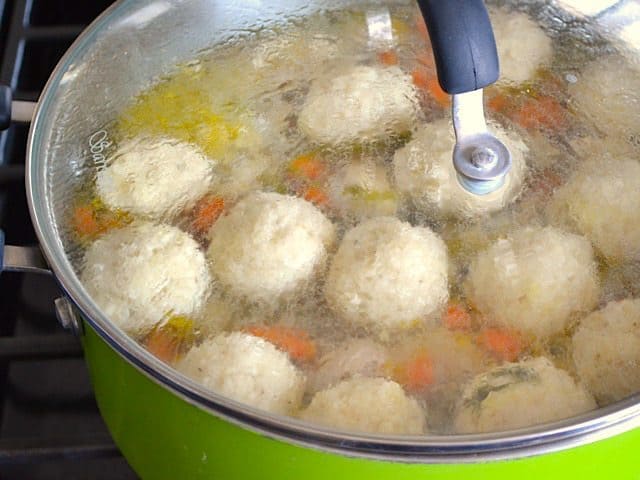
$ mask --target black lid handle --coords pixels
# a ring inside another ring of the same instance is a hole
[[[449,94],[459,94],[483,88],[495,82],[499,76],[499,64],[495,41],[487,10],[482,0],[417,0],[428,29],[433,49],[440,86]]]

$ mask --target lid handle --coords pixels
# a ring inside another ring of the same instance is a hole
[[[431,41],[440,85],[448,94],[458,94],[481,89],[495,82],[499,76],[499,61],[493,32],[487,10],[482,0],[417,0],[426,23]]]

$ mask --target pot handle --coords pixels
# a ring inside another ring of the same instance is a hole
[[[488,13],[483,0],[417,0],[426,23],[433,49],[440,86],[449,94],[458,94],[478,90],[495,82],[499,76],[499,63],[495,40]]]
[[[4,244],[5,239],[4,232],[0,229],[0,274],[4,271],[45,274],[52,275],[52,271],[49,268],[43,255],[38,247],[30,247],[8,246]],[[72,301],[66,295],[55,299],[54,304],[55,313],[58,321],[65,330],[69,330],[76,335],[83,335],[83,326],[80,315]]]
[[[10,246],[5,245],[5,237],[4,232],[0,229],[0,272],[7,271],[46,274],[52,274],[43,256],[39,247]]]
[[[26,123],[31,122],[36,106],[36,102],[20,101],[13,100],[13,96],[11,88],[9,86],[0,84],[0,131],[8,129],[12,121],[15,122],[22,122]]]

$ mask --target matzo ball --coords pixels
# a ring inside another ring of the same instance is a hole
[[[347,72],[318,79],[313,83],[298,118],[298,126],[312,141],[323,144],[336,144],[371,141],[392,134],[410,130],[415,120],[417,109],[417,96],[410,77],[396,66],[383,67],[356,66]]]
[[[574,361],[579,376],[601,404],[606,404],[619,400],[640,390],[640,299],[624,299],[626,300],[609,302],[604,308],[590,314],[581,321],[572,339]]]
[[[495,191],[484,195],[473,194],[460,185],[453,163],[452,154],[455,143],[453,128],[449,119],[442,119],[420,127],[410,142],[395,153],[393,162],[396,187],[411,199],[416,207],[426,213],[441,216],[455,216],[464,218],[475,217],[501,209],[516,199],[521,192],[526,169],[525,156],[528,149],[524,143],[513,134],[507,134],[498,127],[492,127],[493,133],[507,146],[512,156],[512,166],[502,186]]]
[[[570,417],[596,408],[596,404],[592,396],[566,372],[557,368],[544,356],[515,363],[505,364],[475,378],[466,386],[459,405],[453,427],[457,433],[476,433],[516,429]]]
[[[380,330],[401,327],[423,322],[426,317],[439,311],[448,298],[448,285],[447,281],[448,263],[447,251],[443,241],[428,228],[416,227],[392,217],[376,217],[360,224],[347,232],[331,264],[325,286],[325,296],[332,309],[343,319],[354,324],[367,325]]]
[[[215,392],[255,407],[275,413],[284,414],[292,413],[299,405],[304,391],[305,377],[290,361],[287,354],[279,350],[272,344],[260,338],[244,333],[235,332],[219,335],[192,348],[178,364],[177,369]]]
[[[198,311],[206,299],[211,280],[204,253],[192,237],[175,227],[147,222],[139,222],[107,233],[92,244],[85,253],[81,278],[83,285],[104,313],[116,324],[130,334],[139,334],[148,331],[158,322],[170,315],[190,315]]]
[[[426,414],[416,400],[406,395],[401,386],[392,381],[381,378],[355,377],[320,392],[316,393],[308,407],[299,414],[301,419],[343,429],[369,433],[418,435],[424,433],[426,428]]]
[[[573,315],[591,310],[598,302],[599,286],[596,266],[591,245],[584,237],[564,232],[552,227],[526,227],[517,230],[505,238],[501,238],[472,261],[465,284],[465,289],[471,302],[486,318],[487,322],[543,338],[562,331],[569,323]]]
[[[248,195],[230,209],[227,215],[218,219],[209,232],[210,242],[208,254],[213,272],[220,282],[235,294],[256,301],[272,302],[282,295],[292,293],[305,284],[325,263],[327,251],[334,239],[334,226],[313,204],[299,198],[275,193],[255,192]]]
[[[173,216],[194,203],[208,191],[213,180],[213,162],[194,146],[171,139],[145,138],[130,141],[120,147],[105,169],[98,172],[96,179],[96,187],[98,194],[105,204],[111,208],[124,210],[142,216],[156,219]]]

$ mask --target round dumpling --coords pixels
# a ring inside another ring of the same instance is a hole
[[[282,81],[313,75],[313,68],[318,68],[330,63],[342,54],[341,49],[343,39],[333,25],[323,24],[321,29],[313,25],[310,32],[308,24],[303,27],[289,27],[284,35],[282,31],[274,31],[248,52],[253,68],[263,73],[267,73]],[[314,62],[309,62],[310,57]]]
[[[327,255],[327,250],[333,242],[335,233],[333,224],[312,204],[299,198],[275,193],[255,192],[246,196],[214,224],[209,232],[210,242],[208,254],[213,272],[223,285],[237,295],[244,296],[251,300],[269,302],[282,295],[296,291],[313,277],[314,273],[324,265]]]
[[[526,145],[512,134],[507,135],[500,127],[492,127],[492,131],[510,150],[512,157],[512,166],[502,187],[495,191],[485,195],[476,195],[463,188],[459,183],[453,163],[452,153],[455,142],[451,121],[446,118],[420,127],[410,142],[395,153],[393,161],[395,180],[398,189],[412,199],[415,206],[426,213],[444,216],[473,217],[502,209],[516,198],[521,191],[526,168],[524,156],[527,151]]]
[[[139,334],[148,331],[158,322],[170,315],[190,315],[198,311],[206,299],[210,283],[210,277],[205,256],[196,242],[186,233],[172,226],[140,222],[107,233],[92,244],[85,253],[81,278],[82,283],[102,311],[116,324],[128,333]]]
[[[208,191],[213,178],[213,162],[192,146],[175,140],[152,138],[131,141],[120,147],[115,155],[110,159],[107,167],[98,172],[96,179],[97,193],[105,204],[111,208],[124,210],[134,214],[152,218],[171,217],[194,203]]]
[[[373,161],[368,159],[361,161],[352,161],[340,169],[332,179],[329,186],[329,193],[332,205],[345,217],[357,219],[374,217],[375,216],[392,215],[396,213],[398,201],[396,194],[390,185],[384,168]]]
[[[594,409],[597,405],[591,395],[566,372],[557,368],[544,356],[515,363],[507,363],[475,378],[465,387],[454,421],[454,429],[456,433],[477,433],[515,429],[566,418]]]
[[[539,67],[550,63],[553,53],[552,41],[536,22],[523,13],[515,11],[510,12],[503,9],[494,8],[489,11],[494,33],[500,65],[500,80],[517,83],[524,82],[532,78]]]
[[[371,141],[392,134],[410,130],[416,116],[417,108],[417,96],[410,77],[395,66],[383,67],[358,66],[341,75],[335,75],[316,80],[312,85],[298,118],[298,126],[313,141],[324,144],[334,144]]]
[[[308,407],[299,414],[302,419],[345,430],[384,434],[401,434],[416,435],[423,434],[426,429],[426,414],[416,400],[406,395],[402,387],[395,382],[381,378],[354,377],[315,394]]]
[[[581,321],[572,339],[574,361],[579,376],[601,404],[607,404],[619,400],[640,390],[640,299],[626,299],[626,300],[610,302],[602,309],[592,313]]]
[[[409,326],[440,310],[448,298],[447,274],[448,270],[447,252],[443,241],[428,228],[416,227],[392,217],[376,217],[360,224],[346,233],[330,267],[325,286],[325,296],[330,306],[342,318],[352,323],[370,325],[382,330],[392,327]]]
[[[569,85],[569,91],[580,111],[585,114],[600,131],[626,140],[640,131],[640,75],[640,67],[631,64],[617,56],[601,58],[588,64],[578,76],[576,82]]]
[[[640,161],[630,158],[610,159],[606,157],[583,162],[568,183],[559,189],[556,193],[549,212],[552,221],[558,221],[581,233],[590,239],[596,248],[610,261],[640,260]]]
[[[596,265],[590,243],[583,237],[564,232],[552,227],[525,227],[504,238],[500,239],[476,257],[471,263],[465,287],[469,300],[490,322],[509,329],[514,329],[543,338],[561,331],[567,326],[573,315],[588,311],[596,305],[599,293]]]
[[[177,365],[178,370],[215,392],[230,398],[267,411],[280,414],[290,414],[298,408],[304,391],[305,377],[291,362],[286,353],[279,350],[272,344],[260,338],[244,333],[235,332],[219,335],[191,349]]]

